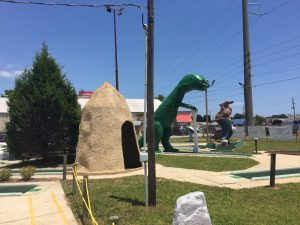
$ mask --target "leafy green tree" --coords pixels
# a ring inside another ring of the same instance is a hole
[[[203,117],[199,114],[197,114],[196,122],[197,121],[198,122],[202,122],[203,121]]]
[[[11,90],[4,90],[4,94],[1,94],[0,97],[8,97],[9,94]]]
[[[8,149],[16,158],[29,157],[42,157],[45,159],[62,153],[73,154],[76,148],[78,138],[80,118],[80,107],[77,101],[76,91],[72,86],[70,82],[61,71],[60,67],[52,56],[48,52],[47,45],[44,43],[40,52],[36,53],[32,69],[26,70],[15,81],[15,88],[8,93],[9,103],[8,102],[9,110],[10,122],[6,124]]]
[[[208,122],[211,122],[211,118],[210,115],[204,115],[202,118],[202,122],[206,122],[206,116],[208,118]]]
[[[271,118],[288,118],[288,116],[284,114],[280,114],[276,115],[272,115]]]
[[[258,125],[262,125],[266,123],[266,118],[262,116],[258,115],[255,115],[255,124]]]
[[[233,119],[244,119],[245,117],[245,115],[244,114],[236,113],[235,114],[233,117]]]
[[[160,100],[162,103],[165,98],[165,96],[161,94],[158,94],[160,95],[153,97],[156,99]]]

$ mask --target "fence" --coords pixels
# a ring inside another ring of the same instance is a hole
[[[93,225],[98,225],[98,224],[93,214],[90,202],[89,190],[88,185],[88,175],[84,176],[82,181],[78,178],[77,167],[75,166],[74,165],[72,169],[73,177],[73,194],[76,194],[78,190],[83,202],[83,219],[87,213],[87,211],[91,219]],[[81,190],[80,183],[84,184],[83,185],[83,190]]]
[[[293,126],[279,126],[281,127],[275,126],[248,126],[248,137],[257,138],[267,138],[279,140],[291,140],[295,138],[293,134]],[[245,127],[236,127],[236,131],[235,129],[232,137],[237,138],[241,138],[245,137]]]

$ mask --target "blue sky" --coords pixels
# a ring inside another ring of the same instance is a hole
[[[218,110],[218,104],[226,100],[234,100],[233,113],[243,112],[243,91],[238,82],[243,83],[243,71],[242,14],[241,0],[191,0],[187,1],[171,0],[155,1],[155,72],[154,76],[155,90],[155,95],[162,94],[167,96],[184,74],[197,73],[210,80],[216,79],[215,85],[209,91],[209,110],[214,115]],[[26,68],[30,68],[36,51],[40,50],[42,42],[46,41],[49,47],[50,54],[54,56],[77,90],[96,90],[105,80],[115,85],[114,72],[113,15],[100,8],[81,8],[20,5],[0,3],[0,25],[1,29],[0,54],[0,92],[14,87],[14,80],[16,75]],[[254,114],[269,115],[280,113],[292,113],[291,106],[291,98],[294,97],[296,104],[296,111],[300,113],[300,73],[300,31],[299,27],[300,15],[300,1],[294,0],[257,0],[262,6],[263,11],[268,13],[263,16],[249,15],[251,57],[252,65]],[[143,98],[144,78],[144,32],[142,28],[140,11],[135,8],[126,8],[123,15],[117,17],[118,46],[120,93],[127,98]],[[204,93],[195,91],[186,95],[184,102],[196,105],[202,115],[205,111]],[[58,2],[104,4],[108,1],[94,0],[67,0]],[[147,1],[114,1],[110,3],[133,3],[146,6]],[[257,6],[249,6],[249,11],[258,11]],[[55,2],[55,0],[47,1],[42,2]]]

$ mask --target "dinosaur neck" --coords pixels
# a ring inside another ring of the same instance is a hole
[[[175,87],[168,97],[169,98],[173,99],[173,101],[174,99],[176,103],[181,103],[184,97],[185,93],[181,88],[177,87]]]

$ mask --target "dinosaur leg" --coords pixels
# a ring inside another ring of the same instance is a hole
[[[166,152],[178,152],[179,150],[172,147],[172,146],[169,141],[170,137],[172,133],[172,132],[171,128],[165,128],[163,131],[162,144]]]
[[[155,121],[154,122],[155,141],[155,150],[157,153],[161,153],[161,150],[159,148],[159,143],[163,136],[163,129],[160,123]],[[139,148],[143,147],[144,136],[143,135],[139,138],[138,142]]]
[[[161,122],[155,121],[154,121],[155,137],[155,152],[157,153],[161,153],[161,150],[159,148],[159,143],[161,140],[163,136],[164,132],[164,130],[161,124],[159,123]]]

